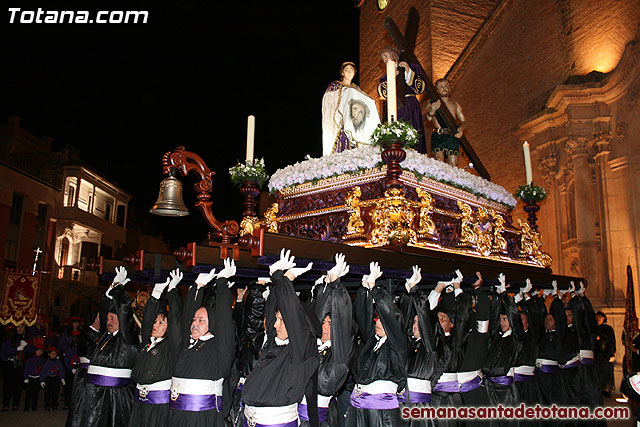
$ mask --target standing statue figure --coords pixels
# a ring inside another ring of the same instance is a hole
[[[344,62],[340,68],[341,80],[337,80],[330,83],[324,94],[322,104],[323,150],[323,155],[341,152],[362,145],[368,145],[371,135],[380,122],[375,101],[352,82],[357,70],[353,62]]]
[[[427,110],[428,119],[432,122],[434,129],[431,136],[431,148],[437,160],[444,161],[446,155],[446,162],[453,166],[457,166],[459,152],[460,140],[467,125],[459,103],[450,97],[451,91],[450,82],[446,79],[438,79],[435,84],[436,90],[441,99],[431,103]],[[436,112],[441,106],[441,100],[452,114],[460,123],[458,129],[448,129],[444,123],[440,123],[436,116]]]
[[[424,126],[420,104],[416,96],[425,91],[425,78],[420,65],[414,64],[409,65],[406,61],[399,61],[399,56],[396,50],[391,47],[387,47],[380,52],[380,56],[384,64],[391,60],[395,63],[398,68],[396,72],[397,104],[397,119],[409,123],[418,131],[419,137],[416,150],[421,153],[426,154],[427,150]],[[379,96],[386,101],[387,97],[387,79],[386,75],[379,79],[379,83],[377,88]],[[400,68],[404,68],[404,73],[400,73]]]

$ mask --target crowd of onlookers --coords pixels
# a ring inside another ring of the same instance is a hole
[[[58,410],[61,393],[64,398],[64,409],[68,408],[71,397],[74,375],[79,363],[77,352],[77,343],[81,325],[80,319],[76,316],[69,319],[66,326],[49,332],[43,315],[38,315],[36,322],[32,327],[8,325],[2,332],[2,344],[0,352],[0,358],[2,366],[2,382],[3,386],[2,411],[19,410],[22,396],[24,391],[24,411],[37,410],[41,390],[43,390],[45,410]]]

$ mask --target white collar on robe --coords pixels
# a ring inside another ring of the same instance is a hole
[[[154,337],[150,337],[150,344],[146,351],[148,351],[150,350],[162,341],[163,341],[165,337],[160,337],[158,338]]]
[[[202,336],[198,339],[193,339],[190,335],[190,346],[187,348],[190,349],[199,341],[206,341],[214,337],[214,335],[209,332],[206,333],[206,334]]]
[[[90,328],[96,332],[98,332],[100,331],[96,329],[91,325],[88,327]]]
[[[503,333],[502,334],[502,338],[505,338],[511,335],[512,333],[512,329],[509,329],[509,330]]]
[[[289,343],[289,338],[287,338],[283,340],[279,339],[276,335],[275,340],[276,345],[281,346],[290,344]]]
[[[320,352],[331,347],[331,340],[327,340],[327,341],[323,343],[321,339],[319,337],[317,340],[318,350],[318,352]]]

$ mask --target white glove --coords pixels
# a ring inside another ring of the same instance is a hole
[[[72,369],[72,374],[74,374],[75,375],[77,371],[77,369],[75,368]]]
[[[196,279],[195,283],[199,288],[206,285],[207,284],[216,276],[215,272],[215,268],[208,273],[200,273]]]
[[[283,248],[280,254],[280,259],[274,263],[269,267],[270,273],[272,275],[275,271],[282,270],[288,270],[296,266],[294,262],[295,257],[290,255],[291,250],[286,250]]]
[[[23,340],[21,340],[19,346],[17,347],[17,351],[22,351],[26,348],[27,344],[27,342]]]
[[[65,380],[66,379],[61,379],[61,382],[63,386],[66,385]]]
[[[219,278],[224,278],[228,279],[236,274],[236,268],[234,260],[230,258],[228,258],[224,260],[224,267],[217,276]]]
[[[124,266],[120,266],[115,268],[116,274],[113,281],[104,294],[111,299],[112,297],[110,293],[116,286],[121,285],[123,286],[131,280],[127,278],[127,271]]]
[[[257,281],[260,284],[264,284],[271,283],[271,278],[269,277],[259,277],[258,276]]]
[[[378,262],[370,262],[370,274],[363,276],[363,284],[366,288],[371,289],[375,286],[375,282],[382,274]]]
[[[463,280],[463,276],[459,269],[456,269],[455,271],[456,277],[451,282],[452,284],[456,283],[460,284]]]
[[[417,265],[412,268],[413,273],[411,277],[407,279],[406,280],[405,287],[408,293],[409,291],[422,280],[421,271],[421,270]]]
[[[234,286],[235,284],[235,282],[228,281],[228,287],[230,288]]]
[[[43,389],[44,389],[46,384],[44,383],[46,382],[41,382],[40,384]]]
[[[169,292],[176,288],[179,283],[183,278],[183,273],[179,270],[181,269],[177,268],[169,273],[170,279],[169,285],[168,288],[168,292]]]
[[[506,278],[504,274],[502,273],[501,272],[498,276],[498,280],[500,284],[500,285],[495,288],[497,289],[495,289],[498,294],[501,294],[506,291]]]
[[[552,282],[552,290],[551,294],[555,296],[556,294],[557,296],[557,290],[558,292],[557,286],[557,282],[558,281],[554,280]]]
[[[327,277],[326,275],[323,275],[317,279],[314,283],[314,287],[323,283]]]
[[[27,384],[29,383],[29,380],[28,379],[24,379],[24,383]]]
[[[290,273],[293,274],[294,278],[295,278],[308,271],[313,267],[313,263],[311,261],[306,267],[302,268],[292,268],[288,269],[286,273]]]
[[[262,292],[262,295],[263,299],[267,300],[269,296],[270,292],[270,288],[269,287],[265,287],[267,288]]]
[[[349,267],[346,262],[344,254],[336,254],[335,261],[336,259],[336,265],[331,269],[327,273],[327,280],[332,281],[344,276],[349,272]]]
[[[157,283],[154,287],[151,296],[156,299],[160,299],[161,296],[167,286],[169,286],[171,278],[167,278],[165,282]]]
[[[516,293],[514,297],[514,302],[517,304],[521,301],[523,300],[523,294],[521,293]]]
[[[584,285],[582,281],[579,282],[579,287],[576,291],[576,294],[580,296],[584,296],[585,289]]]
[[[523,294],[528,293],[530,292],[532,288],[532,284],[529,278],[526,279],[526,284],[525,288],[520,291]]]

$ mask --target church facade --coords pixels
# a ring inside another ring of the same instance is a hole
[[[589,286],[588,293],[596,310],[605,312],[619,340],[622,332],[626,286],[626,265],[630,263],[636,284],[640,279],[640,201],[635,197],[640,191],[640,2],[605,0],[520,2],[512,0],[473,0],[461,2],[450,0],[402,1],[390,0],[383,9],[380,2],[366,0],[360,4],[360,50],[361,88],[375,98],[377,79],[385,72],[377,52],[393,43],[384,29],[384,19],[389,15],[403,31],[410,7],[415,7],[421,16],[414,53],[432,81],[445,77],[451,81],[454,97],[461,105],[469,125],[465,134],[495,182],[511,191],[525,183],[522,144],[527,140],[532,148],[533,182],[547,189],[548,197],[541,204],[538,223],[546,251],[553,257],[553,273],[587,278]],[[618,361],[622,360],[624,348],[618,340]],[[525,217],[519,205],[513,212],[514,217]],[[422,98],[423,111],[428,100]]]

